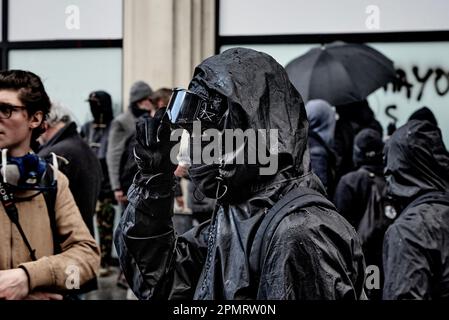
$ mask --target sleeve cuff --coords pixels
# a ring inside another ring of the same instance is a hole
[[[54,278],[49,259],[47,257],[43,257],[37,261],[34,261],[21,264],[19,267],[24,269],[28,275],[29,283],[29,287],[30,291],[31,291],[39,287],[44,287],[53,286],[55,282],[55,278]]]

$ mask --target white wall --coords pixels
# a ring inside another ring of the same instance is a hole
[[[122,0],[13,0],[9,0],[9,41],[16,41],[59,40],[78,39],[122,39]]]
[[[220,36],[255,35],[297,34],[331,33],[389,32],[413,31],[449,30],[449,1],[445,0],[314,0],[221,0],[220,5],[220,17],[219,32]],[[379,17],[379,28],[369,19],[374,15]],[[378,9],[371,11],[370,5],[376,5]]]

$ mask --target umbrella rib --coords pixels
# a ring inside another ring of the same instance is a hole
[[[349,79],[351,83],[354,87],[356,90],[356,92],[360,92],[360,88],[356,85],[355,84],[355,83],[351,75],[351,74],[344,64],[340,62],[340,66],[341,64],[343,68],[348,76]]]
[[[324,54],[328,54],[330,56],[325,50],[320,49],[318,49],[322,51],[318,56],[314,63],[313,64],[311,70],[312,70],[310,74],[309,85],[308,90],[309,88],[308,100],[310,101],[311,92],[311,88],[313,88],[312,84],[313,76],[313,71],[320,60],[323,58]]]
[[[304,94],[307,96],[307,100],[310,100],[311,92],[311,87],[312,89],[311,83],[313,76],[313,71],[316,65],[320,59],[321,58],[321,54],[318,54],[317,57],[313,63],[311,68],[310,69],[311,71],[308,78],[308,81],[306,81],[307,85],[307,92],[303,93]],[[313,56],[312,54],[312,50],[310,51],[305,54],[307,55],[311,54],[309,55]],[[301,95],[301,92],[300,93]]]

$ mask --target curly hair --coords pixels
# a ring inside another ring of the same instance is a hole
[[[33,115],[40,110],[43,114],[43,119],[41,125],[33,130],[31,140],[31,145],[35,144],[37,139],[45,130],[44,125],[44,121],[48,116],[51,107],[51,103],[47,93],[46,92],[43,84],[39,76],[29,71],[17,70],[10,70],[6,71],[0,71],[0,90],[8,90],[17,91],[19,100],[23,103],[29,116]]]

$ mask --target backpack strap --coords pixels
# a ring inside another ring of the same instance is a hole
[[[57,181],[55,181],[56,187],[42,192],[45,200],[49,217],[50,224],[52,235],[54,251],[54,254],[58,254],[62,252],[61,245],[62,241],[57,228],[56,217],[56,213],[55,208],[58,188]],[[98,288],[97,279],[93,278],[84,284],[80,286],[80,289],[74,289],[69,292],[64,294],[64,300],[78,300],[78,294],[80,294],[95,290]],[[50,167],[48,170],[52,170]]]
[[[44,191],[43,194],[47,208],[50,224],[52,235],[54,249],[54,253],[57,254],[62,252],[57,229],[55,208],[57,192],[57,186],[56,184],[56,188],[51,190]]]
[[[276,230],[281,221],[288,215],[302,209],[313,206],[319,206],[336,211],[335,206],[320,193],[309,188],[303,187],[299,187],[290,191],[273,206],[266,214],[257,230],[251,249],[251,251],[249,259],[250,269],[255,275],[257,279],[259,278],[266,258],[267,251]]]

